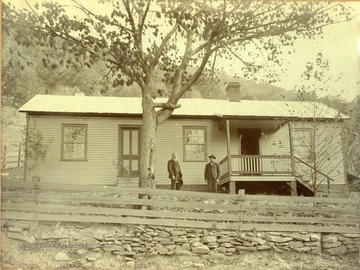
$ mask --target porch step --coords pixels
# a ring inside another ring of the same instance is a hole
[[[295,177],[297,185],[298,195],[310,196],[314,196],[314,192],[310,185],[309,184],[310,181],[309,180],[305,181],[300,177],[297,176]]]

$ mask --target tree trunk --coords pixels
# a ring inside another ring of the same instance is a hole
[[[139,188],[156,188],[155,175],[155,166],[156,148],[155,144],[156,140],[156,133],[157,125],[156,112],[154,106],[153,101],[150,95],[144,95],[142,99],[142,108],[143,110],[141,135],[140,164],[140,171]]]

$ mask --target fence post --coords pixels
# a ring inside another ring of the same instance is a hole
[[[3,145],[2,158],[2,169],[6,169],[6,152],[7,148],[6,150],[6,145]]]
[[[30,232],[34,232],[38,229],[39,225],[39,221],[37,220],[36,219],[36,213],[37,212],[33,211],[33,218],[30,222],[30,229],[29,227]],[[37,196],[39,192],[38,189],[37,182],[33,181],[33,184],[34,186],[32,190],[33,196],[34,207],[38,207],[37,206],[39,203],[38,199],[37,201]]]
[[[243,189],[239,189],[238,192],[238,198],[239,212],[238,229],[238,236],[240,236],[241,232],[241,226],[242,222],[241,215],[242,217],[241,207],[242,201],[242,197],[245,193],[245,190]]]
[[[327,179],[327,195],[330,196],[330,180],[328,176]]]
[[[359,252],[359,256],[358,259],[359,257],[358,261],[359,265],[360,263],[360,247],[358,244]],[[360,218],[360,207],[358,207],[358,218]],[[360,100],[360,98],[357,99]],[[360,113],[360,110],[359,111]],[[360,231],[359,232],[360,234]]]
[[[21,148],[22,146],[21,141],[19,145],[18,158],[17,167],[20,167],[21,157]]]

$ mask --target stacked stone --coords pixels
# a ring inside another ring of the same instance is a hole
[[[144,227],[138,226],[132,233],[128,233],[115,239],[106,238],[98,242],[105,251],[109,251],[115,254],[130,257],[145,253],[153,255],[157,254],[162,255],[186,255],[197,254],[199,255],[219,253],[225,255],[232,255],[248,251],[260,251],[272,249],[277,252],[291,251],[315,253],[321,253],[321,238],[319,234],[313,233],[275,233],[253,232],[244,232],[240,234],[230,231],[209,231],[197,229],[177,229],[148,226]]]
[[[32,236],[29,232],[30,226],[29,222],[21,221],[6,221],[3,225],[3,227],[7,229],[7,237],[14,239],[21,240],[22,242],[32,244],[36,242],[36,240],[34,236]]]
[[[350,252],[357,252],[359,249],[359,234],[326,234],[310,233],[302,232],[286,233],[264,232],[241,232],[195,229],[186,229],[163,227],[145,226],[129,227],[126,231],[118,232],[110,232],[105,235],[94,235],[93,238],[81,239],[75,239],[79,236],[69,229],[68,231],[64,228],[53,234],[31,235],[29,231],[29,222],[7,222],[7,236],[29,244],[39,245],[46,244],[72,249],[75,254],[82,255],[88,250],[109,252],[109,253],[123,257],[126,261],[134,261],[134,259],[145,254],[154,255],[175,255],[228,256],[242,253],[252,251],[272,250],[276,252],[284,252],[289,251],[313,253],[317,254],[323,251],[334,255],[338,255]]]
[[[213,252],[217,253],[221,253],[225,255],[232,255],[237,252],[236,246],[238,246],[235,244],[237,236],[236,232],[229,232],[213,231],[209,231],[211,232],[205,234],[202,238],[201,241],[202,243],[207,245],[212,251]]]
[[[265,236],[268,245],[277,252],[289,251],[293,251],[302,253],[306,253],[305,252],[318,254],[321,253],[321,238],[319,234],[313,233],[305,233],[307,232],[299,233],[295,233],[266,233]]]
[[[358,234],[330,234],[328,235],[323,235],[322,240],[322,247],[323,251],[332,255],[339,255],[350,252],[358,252],[359,250],[359,246],[360,238]]]

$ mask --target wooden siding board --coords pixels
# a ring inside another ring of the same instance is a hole
[[[206,157],[211,154],[216,156],[218,162],[227,155],[226,151],[225,130],[219,130],[217,121],[208,119],[196,119],[198,120],[190,119],[170,119],[158,127],[156,140],[157,144],[156,174],[157,180],[157,184],[166,185],[170,186],[170,182],[167,171],[167,162],[171,157],[171,153],[177,153],[183,175],[184,184],[205,184],[204,179],[204,169],[207,162],[207,159],[203,161],[195,162],[184,161],[183,144],[183,127],[206,127],[207,135],[207,148]]]
[[[300,129],[306,129],[315,130],[315,142],[314,142],[316,157],[319,165],[321,164],[318,169],[329,176],[336,181],[330,182],[330,185],[344,185],[346,182],[345,178],[343,148],[342,150],[341,131],[342,123],[318,122],[314,124],[309,122],[295,122],[293,127]],[[326,180],[322,183],[326,185]],[[324,178],[321,175],[320,180]]]
[[[50,116],[46,117],[40,116],[31,116],[29,120],[33,123],[36,121],[37,128],[41,130],[45,142],[50,140],[48,152],[45,163],[39,163],[32,175],[36,175],[40,176],[42,182],[72,184],[90,184],[113,185],[117,183],[117,176],[116,163],[118,155],[118,126],[127,124],[141,125],[141,120],[135,119],[113,118],[81,117],[69,116],[65,117],[55,116]],[[87,161],[61,161],[61,124],[88,124],[88,140]]]
[[[272,130],[262,130],[262,135],[260,139],[260,154],[263,155],[290,155],[290,149],[289,132],[288,127],[289,126],[285,125],[276,131]]]
[[[69,116],[30,116],[30,122],[36,120],[38,128],[42,130],[45,142],[51,140],[46,163],[39,163],[33,174],[40,176],[42,182],[72,184],[89,184],[112,185],[117,184],[117,175],[116,164],[118,156],[118,125],[131,125],[138,126],[142,124],[140,118]],[[206,127],[207,133],[207,149],[206,156],[212,154],[216,156],[218,162],[227,155],[226,146],[226,129],[219,130],[218,121],[209,119],[185,119],[171,118],[158,127],[157,136],[156,180],[158,185],[170,185],[167,170],[167,163],[173,152],[177,152],[184,177],[184,184],[204,184],[203,173],[207,160],[199,162],[185,162],[183,156],[183,126]],[[60,161],[61,143],[61,124],[88,124],[88,144],[87,161]],[[288,126],[286,124],[278,130],[262,129],[262,135],[260,139],[260,155],[290,155],[290,148],[288,134]],[[336,180],[335,184],[345,184],[341,146],[340,127],[337,127],[333,137],[334,142],[331,146],[330,153],[337,153],[335,161],[325,163],[323,167],[327,170],[332,169],[330,176]],[[230,127],[231,149],[233,155],[239,154],[239,149],[238,124]],[[323,137],[331,136],[332,123],[317,123]],[[305,123],[295,123],[295,127],[303,126]]]

